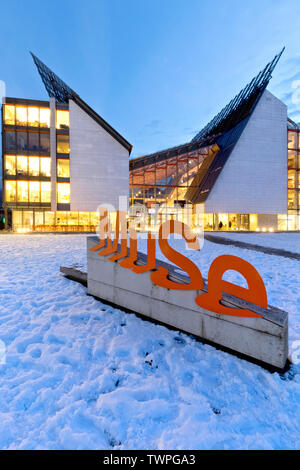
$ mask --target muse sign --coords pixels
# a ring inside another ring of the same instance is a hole
[[[188,258],[171,247],[168,240],[169,235],[176,234],[184,238],[189,249],[200,251],[200,246],[197,237],[187,225],[175,220],[166,221],[160,226],[158,241],[160,248],[165,257],[188,275],[189,279],[187,283],[177,282],[170,279],[168,269],[162,266],[156,266],[156,236],[149,232],[147,242],[147,263],[143,265],[138,265],[137,238],[137,232],[133,229],[129,229],[130,243],[129,251],[127,244],[127,227],[126,212],[117,211],[114,240],[109,229],[108,215],[105,210],[100,218],[99,236],[100,240],[98,244],[89,249],[100,256],[108,258],[110,262],[118,261],[122,268],[131,270],[137,274],[150,271],[152,283],[163,288],[180,291],[198,291],[203,289],[203,277],[198,267]],[[205,309],[218,314],[239,317],[258,318],[262,316],[246,308],[233,308],[226,306],[221,303],[223,292],[265,309],[268,308],[267,294],[263,280],[255,268],[248,262],[238,257],[230,255],[223,255],[218,257],[212,262],[208,274],[208,291],[195,297],[195,303]],[[223,274],[229,270],[238,271],[247,281],[248,289],[223,280]]]

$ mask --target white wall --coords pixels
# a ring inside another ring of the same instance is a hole
[[[257,213],[264,214],[285,213],[287,209],[287,106],[267,90],[263,94],[239,140],[220,174],[205,203],[205,213]]]
[[[77,104],[70,100],[69,102],[70,116],[70,169],[71,191],[71,211],[95,211],[100,204],[111,204],[118,209],[118,196],[128,196],[129,190],[129,152],[116,140],[96,122],[80,108]]]

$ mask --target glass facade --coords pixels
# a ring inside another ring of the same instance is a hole
[[[131,169],[130,174],[130,205],[141,203],[150,207],[155,204],[166,205],[177,203],[185,204],[185,195],[189,187],[193,187],[194,182],[194,178],[197,172],[208,153],[208,148],[193,152],[175,156],[160,161],[158,157],[148,164],[145,162],[143,166]]]
[[[33,127],[50,127],[50,109],[48,108],[33,106],[18,105],[10,104],[4,104],[4,123],[7,125],[28,126]]]
[[[5,201],[11,203],[35,203],[37,204],[44,203],[51,204],[51,182],[29,181],[24,181],[20,180],[16,181],[12,180],[10,181],[6,180],[5,183]]]
[[[4,162],[5,176],[23,176],[42,177],[51,178],[51,161],[50,157],[29,156],[15,155],[5,155]]]
[[[65,204],[69,204],[70,202],[70,183],[57,183],[57,203]]]
[[[92,231],[92,232],[96,231],[99,223],[99,212],[84,212],[62,211],[17,210],[14,210],[12,216],[13,231],[26,231],[28,230],[44,232],[51,231]]]
[[[69,135],[63,134],[57,134],[57,153],[65,154],[69,154],[70,152],[69,139]]]
[[[63,159],[57,159],[57,177],[64,178],[70,178],[70,163],[69,159],[65,158]]]
[[[57,110],[56,113],[56,128],[59,129],[69,129],[69,111],[67,110]]]

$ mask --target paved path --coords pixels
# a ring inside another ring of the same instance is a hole
[[[230,245],[245,249],[264,253],[266,254],[280,256],[285,258],[294,259],[300,261],[300,254],[281,249],[272,248],[254,244],[235,240],[230,239],[222,236],[218,236],[209,234],[205,234],[205,239],[213,243],[225,245]]]

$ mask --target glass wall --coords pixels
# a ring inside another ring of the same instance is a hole
[[[77,212],[67,211],[69,212],[60,211],[20,210],[13,210],[12,216],[13,230],[16,231],[25,231],[29,230],[38,231],[96,231],[99,223],[99,212]]]
[[[57,134],[57,153],[68,154],[69,154],[70,150],[69,145],[69,135],[63,134]]]
[[[17,174],[18,176],[49,177],[50,179],[51,173],[51,159],[48,157],[29,156],[13,155],[5,155],[5,176],[13,176]]]
[[[31,127],[50,127],[50,108],[45,108],[33,106],[18,105],[4,104],[4,123],[7,125],[30,126]]]
[[[283,215],[278,216],[278,225],[285,227],[284,230],[294,230],[299,229],[299,224],[298,226],[300,211],[300,154],[299,156],[300,148],[300,142],[299,131],[289,130],[288,133],[288,214],[283,217]]]
[[[70,178],[70,164],[69,159],[65,158],[66,159],[57,159],[57,177],[66,178]]]
[[[44,153],[50,153],[50,133],[32,132],[18,131],[10,130],[4,132],[5,136],[5,147],[6,151],[36,151],[36,152],[40,151]]]
[[[67,110],[57,110],[56,113],[56,128],[59,129],[69,129],[69,111]]]
[[[197,151],[171,157],[160,161],[159,157],[151,159],[151,163],[147,164],[146,158],[145,163],[141,168],[133,163],[130,169],[130,200],[131,204],[142,203],[150,207],[152,204],[167,204],[171,205],[175,202],[185,202],[185,195],[189,187],[194,187],[194,178],[208,153],[208,147]]]
[[[5,181],[5,196],[6,202],[11,203],[15,202],[20,203],[51,203],[51,182],[27,181]]]
[[[57,183],[57,203],[68,204],[70,203],[70,183]]]

